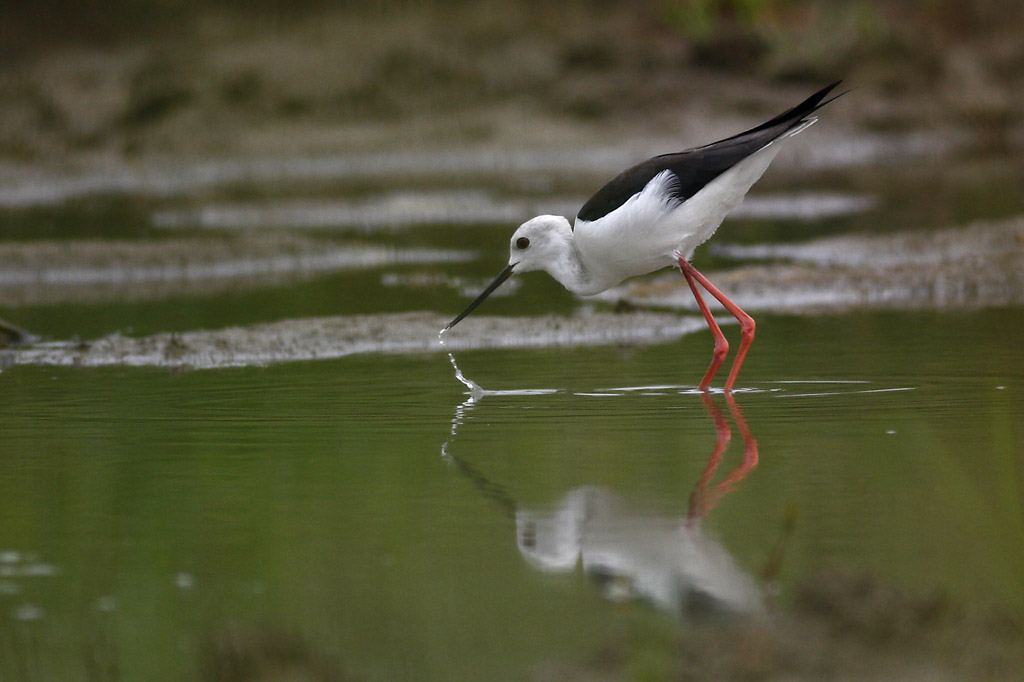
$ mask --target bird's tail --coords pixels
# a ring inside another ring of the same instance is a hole
[[[816,118],[810,115],[848,92],[848,89],[827,99],[824,98],[842,82],[841,80],[833,83],[816,92],[799,104],[748,132],[754,132],[770,128],[786,122],[790,123],[790,129],[800,128],[800,130],[813,123]],[[788,128],[786,132],[791,132]]]
[[[753,135],[767,136],[768,141],[797,134],[811,125],[817,120],[813,113],[850,91],[845,91],[826,99],[827,95],[843,81],[837,81],[816,92],[794,107],[755,127],[722,141],[723,142],[746,140]]]

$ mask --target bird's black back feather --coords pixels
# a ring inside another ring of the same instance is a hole
[[[809,115],[835,98],[824,101],[825,96],[842,81],[838,81],[815,93],[793,108],[752,129],[708,145],[679,152],[656,156],[624,171],[610,181],[583,205],[577,216],[578,220],[594,221],[615,210],[640,191],[659,173],[670,169],[678,181],[672,185],[672,198],[679,201],[687,200],[720,175],[744,159],[758,151],[769,143],[805,122]]]

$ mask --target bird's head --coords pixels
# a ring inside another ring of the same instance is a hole
[[[499,274],[468,307],[443,329],[442,333],[454,326],[471,312],[507,279],[517,273],[543,269],[552,272],[558,259],[564,255],[566,244],[572,241],[572,230],[567,219],[560,216],[542,215],[523,223],[514,233],[510,242],[510,256],[508,264]]]
[[[540,215],[524,223],[515,231],[510,241],[510,254],[509,265],[517,273],[538,270],[550,270],[551,266],[564,254],[566,242],[571,240],[571,228],[567,219],[561,216]]]

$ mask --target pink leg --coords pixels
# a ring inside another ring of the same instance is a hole
[[[712,360],[698,387],[702,392],[707,390],[714,376],[724,361],[729,349],[729,344],[721,329],[708,307],[699,290],[693,277],[688,270],[684,269],[680,266],[682,272],[687,281],[699,307],[713,335],[715,343]]]
[[[716,341],[716,354],[700,388],[704,389],[723,361],[717,357],[720,344],[719,337],[724,341],[724,336],[717,324],[712,322],[713,318],[705,303],[698,293],[693,280],[697,282],[723,305],[741,324],[741,342],[725,385],[725,392],[731,392],[745,357],[753,340],[756,326],[753,319],[726,296],[684,258],[679,255],[678,265],[686,278],[711,329]]]

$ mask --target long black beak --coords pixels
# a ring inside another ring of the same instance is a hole
[[[515,263],[510,263],[501,272],[483,291],[477,298],[473,301],[456,317],[442,330],[442,333],[447,331],[453,327],[470,313],[506,280],[513,274]]]

